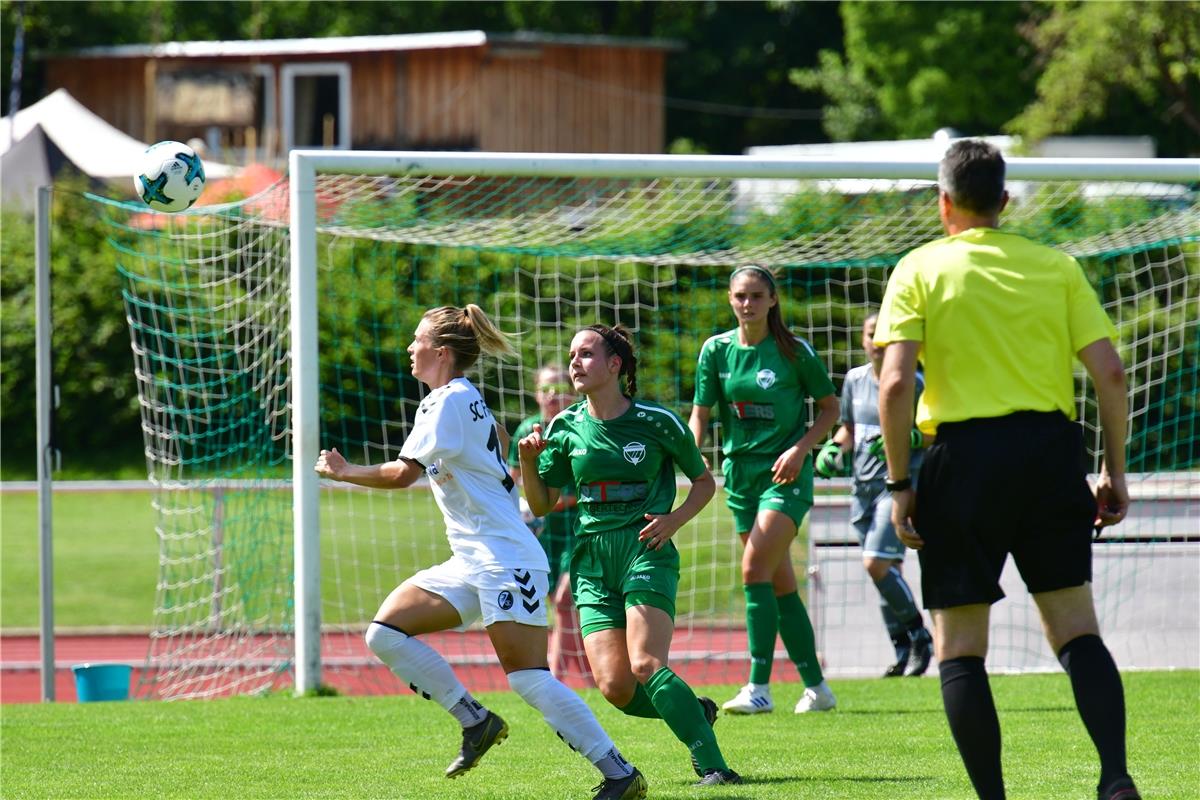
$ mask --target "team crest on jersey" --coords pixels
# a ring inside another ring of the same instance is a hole
[[[512,593],[506,590],[500,592],[497,598],[497,604],[500,609],[504,610],[508,610],[512,608],[514,601]]]
[[[776,375],[772,369],[763,369],[758,371],[756,377],[756,381],[761,388],[768,389],[776,382]]]
[[[644,444],[636,442],[631,442],[624,446],[623,451],[623,455],[625,459],[632,464],[637,465],[646,457],[646,448]]]

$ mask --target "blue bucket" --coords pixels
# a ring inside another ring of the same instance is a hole
[[[129,664],[82,664],[71,667],[75,680],[78,702],[112,701],[127,700],[129,696],[132,668]]]

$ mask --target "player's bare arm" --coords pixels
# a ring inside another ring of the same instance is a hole
[[[518,441],[518,446],[521,474],[523,475],[522,488],[531,511],[535,516],[543,516],[555,508],[560,493],[558,489],[552,489],[546,486],[537,469],[537,458],[545,449],[548,443],[542,436],[542,428],[540,424],[535,424],[531,433]]]
[[[688,425],[706,466],[711,470],[712,466],[707,457],[703,453],[704,436],[709,424],[712,408],[703,406],[693,405],[689,419]]]
[[[716,484],[711,472],[706,469],[700,476],[693,480],[687,496],[681,505],[668,514],[644,514],[649,523],[639,531],[639,540],[645,542],[650,549],[659,549],[684,525],[693,519],[707,504],[715,494]]]
[[[424,471],[422,466],[411,460],[399,459],[381,464],[364,466],[349,463],[337,449],[321,450],[314,469],[320,476],[369,488],[391,489],[408,487],[417,481]]]
[[[920,343],[913,341],[899,341],[887,345],[879,380],[879,412],[888,468],[888,477],[892,482],[911,478],[909,468],[911,452],[910,436],[913,423],[913,409],[916,366]],[[924,543],[913,527],[911,517],[915,509],[915,492],[909,488],[893,492],[892,520],[898,536],[905,545],[914,549],[920,549]]]
[[[816,401],[818,412],[813,424],[795,445],[782,453],[776,460],[773,466],[772,482],[778,484],[789,483],[798,477],[808,454],[822,441],[837,422],[840,415],[840,408],[836,394],[831,394]]]
[[[1125,479],[1125,443],[1127,430],[1128,400],[1124,368],[1119,355],[1110,340],[1106,338],[1091,343],[1076,354],[1084,365],[1095,387],[1104,442],[1104,459],[1100,475],[1094,491],[1098,505],[1096,527],[1103,527],[1119,523],[1127,513],[1130,502]]]

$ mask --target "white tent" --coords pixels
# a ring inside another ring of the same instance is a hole
[[[97,179],[130,181],[139,168],[141,157],[148,145],[113,127],[74,99],[65,89],[60,89],[14,115],[0,119],[0,178],[5,203],[14,202],[27,208],[33,205],[33,191],[37,185],[50,185],[55,171],[53,157],[30,158],[30,153],[43,139],[81,172]],[[205,160],[205,172],[210,177],[225,177],[236,173],[235,167]],[[35,138],[30,142],[23,141],[32,134]]]

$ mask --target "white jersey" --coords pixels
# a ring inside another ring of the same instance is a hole
[[[427,395],[418,407],[413,429],[401,448],[400,457],[420,464],[425,470],[446,523],[448,540],[453,553],[473,569],[549,569],[546,553],[520,517],[516,491],[508,469],[494,419],[478,390],[466,378],[457,378]]]

